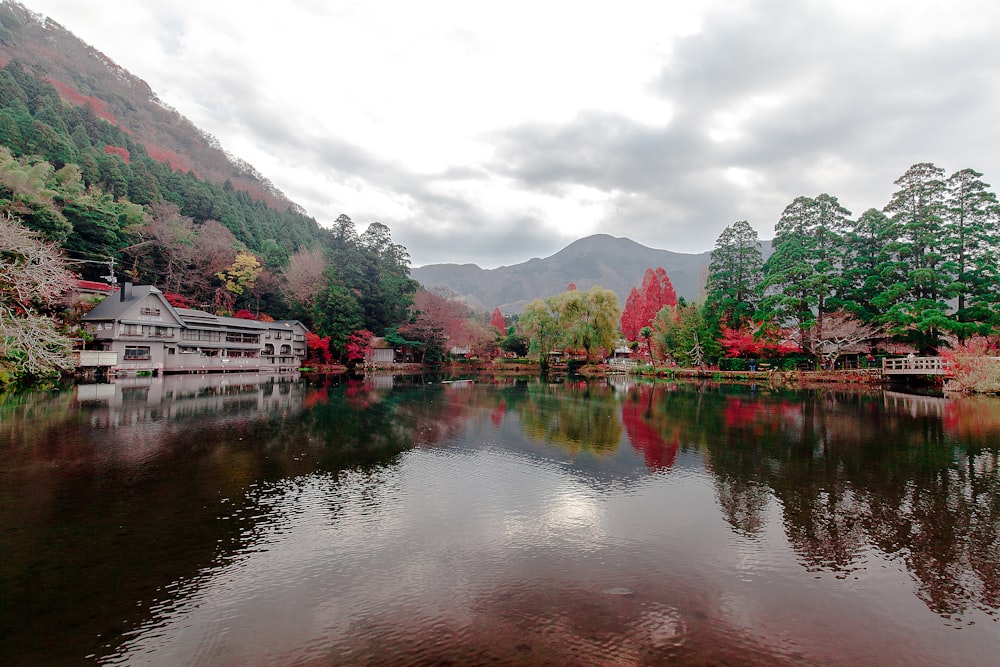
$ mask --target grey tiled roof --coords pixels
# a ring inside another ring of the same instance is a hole
[[[213,325],[221,327],[265,330],[269,329],[273,330],[278,329],[291,330],[297,326],[307,332],[306,326],[296,320],[290,320],[271,322],[264,322],[239,318],[219,316],[200,310],[185,308],[176,308],[170,305],[159,289],[150,285],[133,286],[127,283],[117,292],[111,294],[83,317],[84,321],[121,321],[135,305],[151,295],[158,295],[161,307],[165,309],[183,326]],[[122,299],[123,292],[126,296]]]

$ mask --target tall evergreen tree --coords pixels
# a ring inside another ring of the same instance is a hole
[[[822,194],[815,198],[797,197],[785,210],[776,226],[773,254],[764,265],[765,278],[763,284],[765,295],[761,302],[761,311],[765,318],[780,321],[794,320],[804,340],[808,335],[807,331],[815,319],[821,328],[824,314],[832,311],[837,304],[836,295],[842,291],[842,242],[850,212],[839,204],[837,198],[827,194]]]
[[[892,260],[887,248],[890,241],[890,222],[887,216],[879,210],[870,208],[850,224],[844,235],[843,280],[838,298],[844,309],[867,322],[873,320],[880,313],[873,302],[877,296],[885,290],[886,282],[883,276],[887,271],[891,274]]]
[[[757,233],[746,220],[740,220],[727,227],[718,238],[711,254],[706,290],[707,294],[708,313],[715,328],[722,325],[738,328],[750,320],[756,308],[758,300],[758,286],[762,279],[762,255]]]
[[[997,262],[997,249],[1000,238],[998,223],[1000,207],[996,196],[982,179],[982,174],[972,169],[963,169],[950,176],[946,182],[947,194],[943,215],[946,244],[945,248],[952,271],[952,292],[957,299],[956,317],[960,323],[981,323],[990,319],[996,306],[995,289],[1000,279]],[[971,333],[972,327],[965,327],[963,333]]]
[[[946,189],[943,170],[930,163],[919,163],[910,167],[895,183],[898,187],[884,210],[891,220],[890,231],[895,240],[887,247],[895,257],[895,269],[886,273],[890,283],[875,300],[875,305],[884,312],[883,319],[892,325],[897,334],[909,336],[921,349],[930,350],[939,343],[941,333],[953,329],[954,320],[949,318],[947,300],[951,295],[951,274],[956,266],[948,261],[945,252],[947,244],[943,221]]]

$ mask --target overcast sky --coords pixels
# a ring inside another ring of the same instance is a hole
[[[849,0],[546,2],[247,0],[25,0],[26,6],[51,18],[151,85],[158,96],[256,168],[324,225],[346,212],[362,230],[373,220],[389,225],[395,241],[408,247],[414,264],[473,262],[485,268],[551,255],[575,239],[599,232],[628,237],[652,247],[685,252],[709,251],[726,225],[745,218],[767,239],[782,210],[795,196],[831,193],[856,215],[887,203],[896,179],[913,163],[931,161],[950,173],[970,166],[1000,185],[1000,1]]]

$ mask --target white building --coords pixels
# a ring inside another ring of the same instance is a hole
[[[93,339],[89,349],[115,354],[109,363],[105,354],[102,364],[109,366],[111,374],[143,372],[164,373],[183,373],[255,371],[278,372],[298,369],[307,355],[305,336],[308,330],[298,320],[265,322],[218,316],[202,311],[171,306],[160,290],[152,286],[135,286],[126,282],[120,291],[108,297],[83,317],[84,326]]]

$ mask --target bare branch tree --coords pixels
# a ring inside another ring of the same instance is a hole
[[[41,241],[36,233],[24,228],[15,217],[8,213],[0,215],[0,366],[6,366],[14,377],[29,375],[43,376],[73,367],[71,344],[67,337],[59,333],[55,322],[37,311],[55,304],[71,284],[72,274],[66,270],[64,262],[55,245]]]
[[[289,303],[301,303],[307,308],[311,306],[323,285],[323,278],[326,267],[326,259],[322,248],[316,248],[299,250],[289,258],[288,266],[283,270],[282,294]]]
[[[798,341],[801,347],[815,357],[823,360],[828,367],[832,368],[838,359],[845,351],[886,335],[886,329],[884,325],[864,322],[853,315],[844,311],[839,311],[825,315],[820,325],[818,321],[805,331],[804,340]]]

